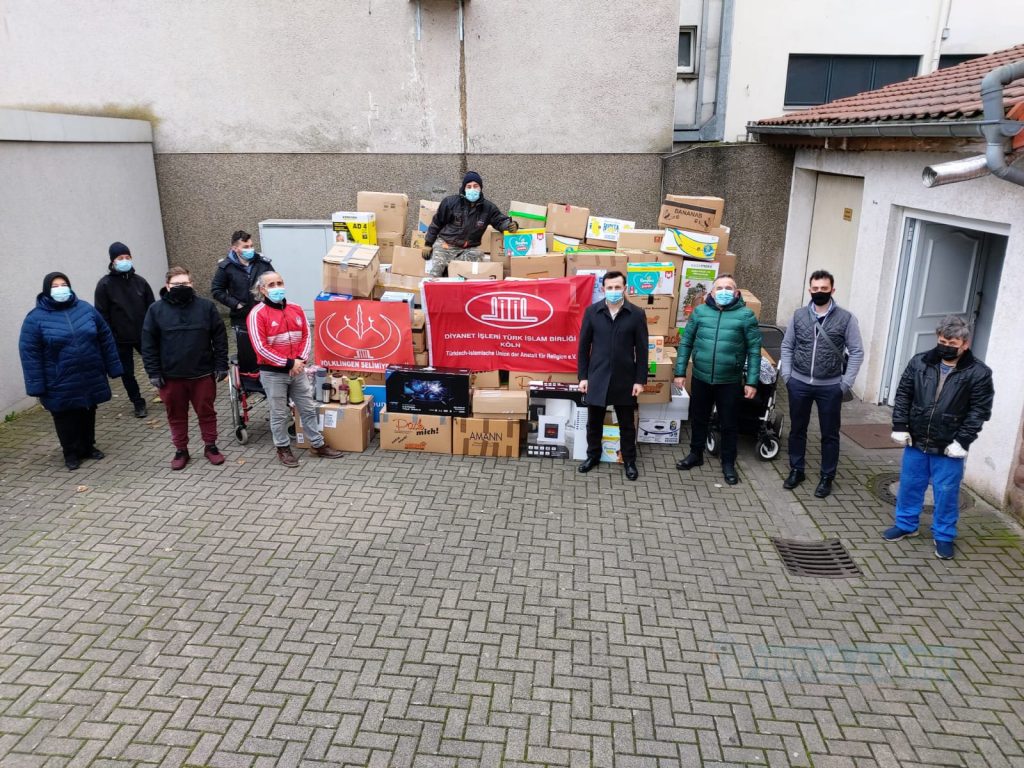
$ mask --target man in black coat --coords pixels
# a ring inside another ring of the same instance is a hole
[[[254,249],[251,233],[239,230],[231,235],[231,246],[226,257],[217,264],[211,283],[211,293],[218,302],[229,308],[230,320],[236,339],[239,368],[242,372],[252,373],[258,370],[256,356],[249,338],[246,321],[250,311],[258,302],[253,292],[262,274],[274,271],[272,263]]]
[[[425,237],[424,259],[431,259],[431,276],[443,277],[450,261],[483,261],[483,253],[479,248],[484,233],[489,225],[500,231],[516,232],[519,226],[492,202],[484,198],[482,177],[476,171],[469,171],[464,176],[459,194],[446,197],[440,204]]]
[[[636,463],[636,397],[642,392],[648,376],[648,334],[646,318],[642,309],[625,300],[625,277],[621,271],[608,271],[601,279],[606,298],[586,308],[579,339],[578,370],[581,391],[585,394],[588,407],[587,458],[577,467],[580,473],[589,472],[599,464],[602,450],[601,441],[606,410],[609,405],[614,407],[619,425],[621,454],[626,478],[634,482],[639,475]]]
[[[94,293],[94,305],[110,327],[116,341],[118,353],[123,370],[122,380],[127,395],[133,404],[136,418],[147,417],[147,406],[135,376],[134,350],[141,352],[141,335],[144,318],[150,305],[154,303],[154,295],[149,283],[134,270],[131,253],[128,247],[120,242],[113,242],[108,249],[109,258],[108,273],[99,280]]]

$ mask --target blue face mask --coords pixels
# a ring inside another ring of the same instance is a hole
[[[720,306],[725,306],[733,302],[735,296],[733,290],[723,289],[716,290],[714,295],[716,303]]]
[[[245,248],[241,250],[241,257],[246,260],[252,260],[255,255],[255,248]]]
[[[605,290],[605,296],[606,300],[611,303],[620,303],[623,299],[623,290]]]
[[[477,202],[480,198],[481,194],[481,190],[477,189],[465,189],[465,195],[466,199],[471,202]]]
[[[286,292],[285,288],[272,288],[267,291],[267,295],[270,300],[275,303],[282,303],[286,297]]]
[[[61,303],[66,302],[71,299],[72,292],[69,286],[53,286],[50,291],[50,296],[53,300]]]
[[[116,271],[123,273],[129,272],[132,268],[133,264],[131,259],[123,259],[114,261],[114,267]]]

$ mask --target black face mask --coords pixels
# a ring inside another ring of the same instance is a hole
[[[168,292],[169,298],[178,303],[185,303],[191,300],[194,295],[194,289],[190,286],[172,286]]]
[[[937,353],[942,360],[949,361],[955,360],[960,355],[960,348],[955,347],[938,343],[936,346]]]
[[[832,296],[831,292],[811,292],[811,299],[814,304],[818,306],[826,306],[830,301]]]

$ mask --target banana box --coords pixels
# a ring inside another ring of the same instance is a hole
[[[339,211],[332,214],[332,224],[336,242],[347,242],[365,245],[377,245],[376,213],[369,212]]]
[[[720,236],[716,234],[693,232],[681,229],[666,228],[661,247],[661,252],[681,255],[686,258],[707,261],[714,261],[718,251]]]
[[[675,286],[676,268],[675,262],[639,262],[627,264],[627,294],[644,296],[651,295],[673,295]]]
[[[551,235],[551,251],[557,253],[574,253],[580,250],[583,246],[581,239],[558,235]]]
[[[546,254],[546,232],[542,229],[521,229],[514,233],[505,232],[503,238],[504,250],[508,256],[515,257],[538,255]]]

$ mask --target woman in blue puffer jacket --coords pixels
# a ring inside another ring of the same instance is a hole
[[[51,413],[68,470],[77,469],[84,458],[102,459],[104,455],[95,445],[95,422],[97,405],[112,398],[108,377],[120,377],[123,371],[113,336],[108,325],[94,308],[73,293],[68,277],[58,271],[44,277],[43,290],[37,297],[36,307],[28,313],[20,331],[19,349],[27,395],[39,398],[43,407]]]

